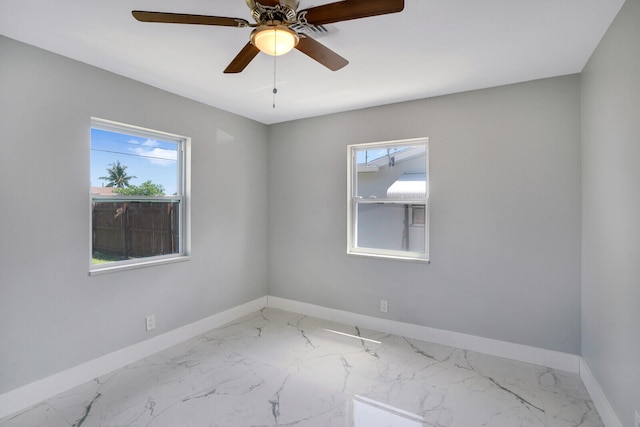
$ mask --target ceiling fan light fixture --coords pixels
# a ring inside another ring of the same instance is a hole
[[[299,39],[297,33],[286,26],[282,25],[264,25],[256,28],[251,35],[251,43],[255,46],[262,52],[272,56],[277,56],[285,54],[292,50],[298,43]]]

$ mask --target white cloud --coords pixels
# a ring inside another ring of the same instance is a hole
[[[129,149],[138,156],[147,158],[152,164],[161,165],[168,165],[173,162],[177,161],[177,150],[170,150],[159,148],[154,148],[150,150],[146,148],[140,147],[136,147],[136,148]]]
[[[148,139],[142,143],[143,146],[148,147],[157,147],[159,144],[159,142],[155,140]]]
[[[127,142],[130,144],[138,146],[140,145],[146,147],[155,147],[159,146],[159,142],[155,140],[149,139],[146,140],[142,142],[140,142],[140,140],[132,138]]]

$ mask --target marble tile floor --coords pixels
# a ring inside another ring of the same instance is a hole
[[[27,426],[77,427],[106,426],[182,427],[248,427],[279,426],[326,427],[469,427],[480,426],[503,427],[587,427],[604,426],[578,375],[547,368],[373,331],[278,310],[266,308],[54,397],[22,412],[0,420],[2,427]]]

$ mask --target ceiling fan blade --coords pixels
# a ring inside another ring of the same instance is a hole
[[[333,71],[337,71],[347,65],[348,61],[322,44],[311,38],[307,37],[301,37],[296,47],[296,49],[300,51],[323,65]]]
[[[368,17],[399,12],[404,9],[404,0],[345,0],[314,7],[301,11],[299,15],[306,12],[306,19],[309,24],[318,25],[323,25],[343,21]]]
[[[171,23],[210,25],[219,26],[242,27],[250,26],[249,22],[243,19],[237,18],[185,14],[158,12],[140,11],[136,10],[131,12],[137,21],[146,22]]]
[[[244,70],[248,64],[252,61],[259,52],[259,49],[249,42],[243,48],[227,67],[224,71],[224,73],[238,73]]]

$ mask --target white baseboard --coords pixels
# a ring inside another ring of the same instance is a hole
[[[510,359],[539,365],[578,374],[580,370],[580,356],[572,354],[523,345],[428,327],[369,316],[281,298],[269,296],[267,300],[268,306],[307,315],[359,326],[378,331],[385,332],[430,342],[459,348]]]
[[[369,329],[380,331],[511,359],[580,374],[585,385],[607,427],[622,427],[606,396],[587,365],[580,356],[502,341],[379,318],[276,297],[265,296],[201,320],[106,355],[0,395],[0,418],[16,413],[51,397],[182,342],[243,316],[260,310],[266,306],[363,327]]]
[[[245,315],[261,310],[267,305],[267,297],[265,296],[198,321],[98,358],[18,388],[0,395],[0,418],[16,413],[51,397],[151,355],[174,345],[178,344]]]
[[[597,381],[585,360],[581,358],[580,365],[580,376],[591,398],[594,403],[599,414],[604,423],[608,427],[622,427],[622,424],[613,409],[603,390]]]

